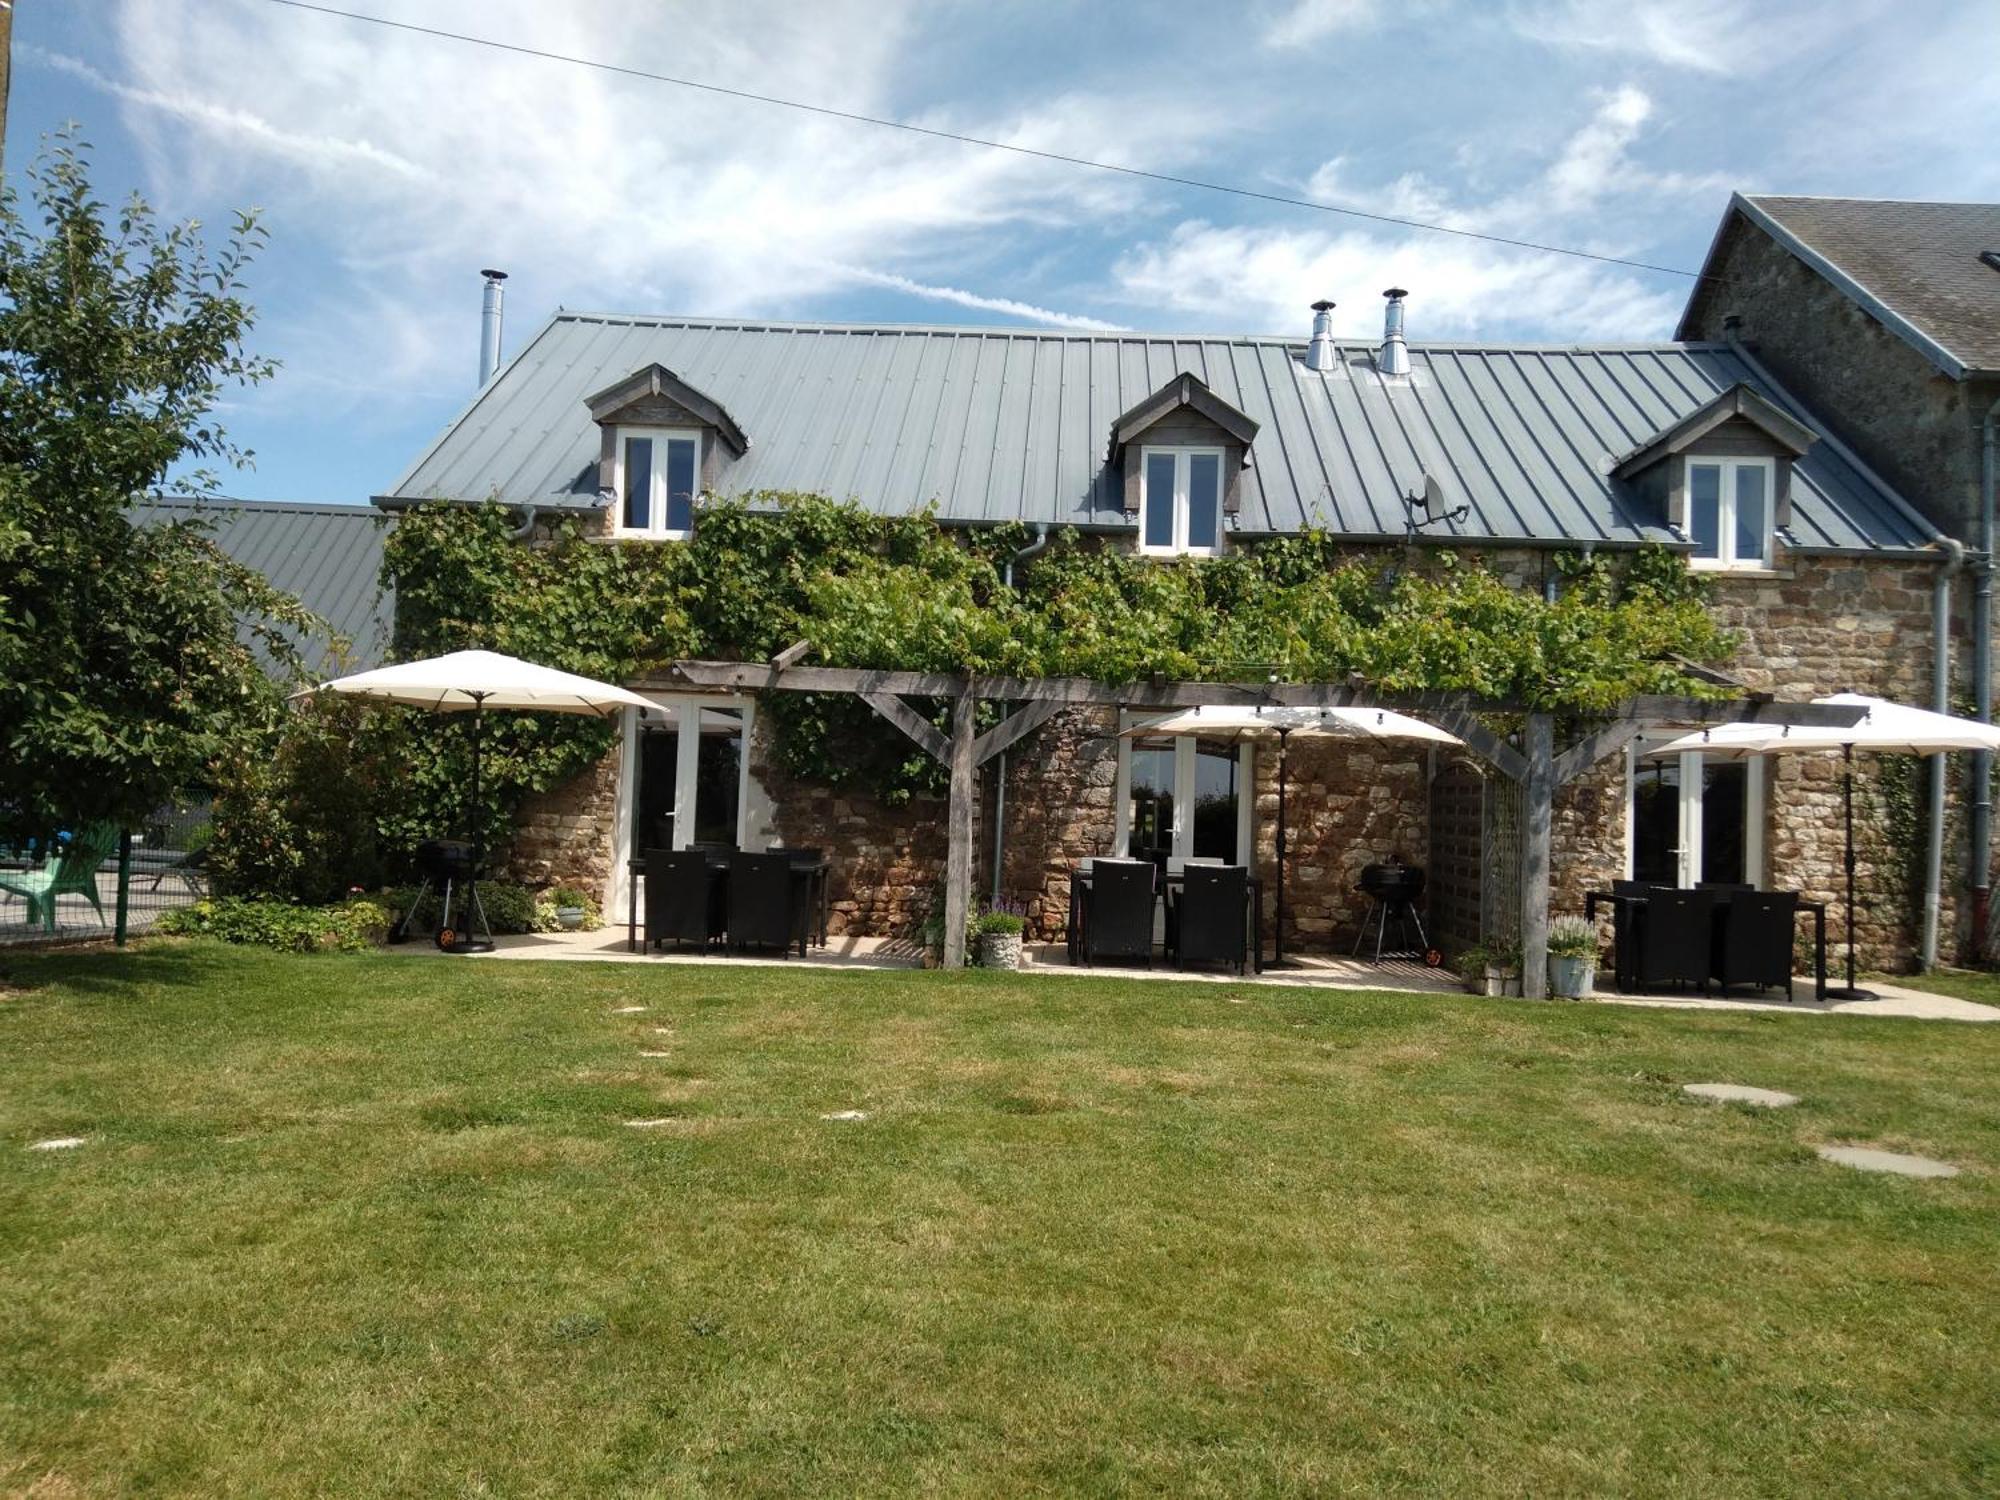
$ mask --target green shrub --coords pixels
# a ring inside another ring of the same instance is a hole
[[[598,901],[578,888],[564,886],[545,891],[534,900],[535,932],[555,932],[564,930],[558,912],[565,907],[580,908],[584,914],[580,930],[593,931],[604,926]]]
[[[1019,935],[1025,931],[1025,921],[1023,917],[1014,913],[995,911],[978,918],[975,930],[981,935]]]
[[[391,921],[389,910],[377,901],[358,899],[316,908],[277,901],[224,897],[165,912],[155,924],[155,931],[176,935],[205,936],[227,942],[291,952],[364,951],[382,942]]]

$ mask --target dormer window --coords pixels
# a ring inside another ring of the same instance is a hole
[[[616,472],[613,489],[618,505],[617,535],[665,540],[685,540],[692,535],[701,468],[701,434],[698,430],[644,427],[619,427]]]
[[[1772,565],[1772,522],[1775,461],[1770,458],[1712,459],[1691,455],[1686,460],[1687,532],[1694,545],[1691,563],[1697,567],[1762,569]]]
[[[1221,448],[1171,447],[1146,447],[1141,450],[1140,549],[1144,554],[1211,556],[1220,553],[1224,452]]]

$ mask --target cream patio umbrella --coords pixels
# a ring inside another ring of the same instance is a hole
[[[1841,753],[1842,767],[1847,945],[1846,988],[1828,993],[1846,998],[1872,998],[1872,993],[1856,988],[1855,909],[1855,867],[1852,767],[1855,750],[1891,754],[1936,754],[1957,750],[2000,750],[2000,726],[1853,693],[1841,693],[1812,700],[1817,704],[1860,708],[1863,716],[1854,724],[1845,727],[1773,725],[1739,721],[1692,733],[1648,749],[1648,758],[1693,751],[1731,759],[1778,753]]]
[[[467,806],[476,811],[480,801],[480,746],[485,709],[524,710],[610,716],[630,707],[646,710],[654,705],[627,689],[490,651],[468,650],[362,672],[329,681],[292,695],[296,698],[329,692],[443,712],[472,713],[472,774]],[[457,953],[491,950],[491,935],[460,934],[451,929],[449,883],[438,937],[441,946]],[[484,915],[477,897],[477,875],[484,858],[482,822],[474,810],[471,862],[465,906],[484,930]],[[408,915],[398,933],[407,933]]]
[[[1387,709],[1352,706],[1313,708],[1270,706],[1200,706],[1127,727],[1121,737],[1192,736],[1225,742],[1276,740],[1279,748],[1278,786],[1276,920],[1273,967],[1283,967],[1287,845],[1287,746],[1294,735],[1358,739],[1404,739],[1456,746],[1465,744],[1459,737],[1415,717]]]

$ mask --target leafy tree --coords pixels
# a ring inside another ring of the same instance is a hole
[[[199,519],[135,526],[128,507],[141,497],[210,492],[215,476],[203,465],[248,463],[212,417],[223,389],[264,380],[275,367],[244,348],[252,317],[241,279],[264,235],[252,214],[239,215],[220,251],[210,252],[194,223],[162,228],[137,196],[115,212],[92,195],[86,146],[62,134],[28,171],[31,211],[10,191],[0,196],[0,807],[18,824],[114,819],[129,826],[178,791],[199,785],[222,753],[273,722],[280,698],[266,666],[296,673],[300,659],[289,635],[321,628],[299,605],[220,551]]]

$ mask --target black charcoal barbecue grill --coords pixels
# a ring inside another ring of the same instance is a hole
[[[1376,927],[1375,962],[1379,964],[1384,957],[1420,957],[1426,965],[1435,967],[1442,963],[1442,953],[1430,945],[1417,905],[1423,895],[1426,879],[1424,870],[1393,859],[1388,862],[1369,864],[1362,872],[1358,888],[1372,903],[1360,926],[1352,952],[1357,956],[1364,943],[1371,920]],[[1392,921],[1398,926],[1399,947],[1385,948],[1386,929]],[[1413,948],[1407,943],[1413,929],[1417,942]]]

